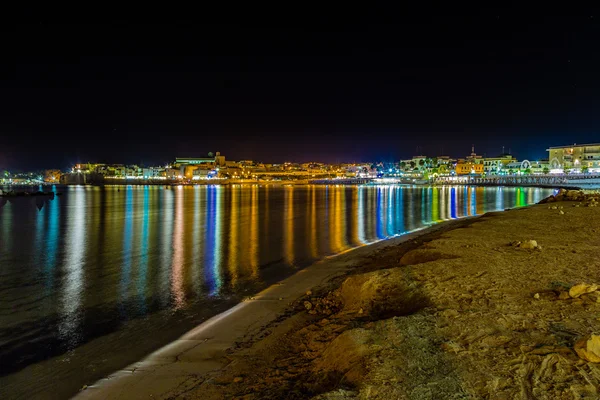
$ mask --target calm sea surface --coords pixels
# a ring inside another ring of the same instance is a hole
[[[389,186],[208,186],[164,188],[157,186],[72,187],[60,188],[64,195],[53,199],[30,198],[0,199],[0,398],[64,398],[97,379],[136,360],[179,336],[207,318],[231,306],[243,298],[319,259],[348,249],[409,232],[441,221],[532,204],[551,194],[552,190],[535,188],[413,187]]]

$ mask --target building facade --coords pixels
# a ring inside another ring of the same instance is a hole
[[[470,175],[468,174],[481,175],[484,171],[484,164],[482,163],[464,162],[460,162],[456,164],[455,171],[456,175]]]
[[[575,169],[579,170],[586,169],[591,172],[600,172],[600,143],[593,143],[595,144],[572,145],[551,147],[547,149],[549,158],[549,165],[551,170],[570,169]]]
[[[503,171],[506,172],[506,165],[512,162],[518,161],[511,155],[506,154],[496,157],[487,157],[483,159],[484,171],[487,175],[497,175],[502,173]]]

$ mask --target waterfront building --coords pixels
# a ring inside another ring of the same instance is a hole
[[[150,167],[146,168],[142,168],[142,178],[145,179],[164,179],[165,177],[164,168],[156,167]]]
[[[513,161],[505,165],[505,169],[506,169],[508,173],[512,174],[521,170],[523,166],[523,163],[518,161]]]
[[[484,163],[476,163],[468,161],[462,160],[457,163],[455,167],[455,171],[456,175],[480,175],[484,173]]]
[[[177,168],[186,165],[194,165],[209,164],[213,164],[217,166],[225,166],[226,164],[225,156],[221,156],[220,152],[216,152],[216,154],[209,153],[208,157],[176,157],[175,161],[173,166]]]
[[[547,150],[549,158],[549,165],[552,172],[560,172],[565,169],[587,170],[591,172],[600,172],[600,143],[595,143],[593,144],[586,144],[549,147]]]
[[[455,171],[456,175],[480,175],[484,173],[484,161],[482,156],[476,154],[473,145],[472,147],[472,151],[470,155],[463,159],[459,159],[455,167]]]
[[[483,158],[484,172],[488,175],[497,175],[507,171],[506,167],[509,163],[518,161],[512,155],[508,154],[504,154],[497,157],[487,157]]]
[[[195,175],[195,170],[209,170],[226,167],[227,163],[224,156],[221,155],[219,151],[215,153],[217,154],[209,153],[207,157],[176,157],[174,163],[169,167],[180,171],[175,175],[180,178],[174,178],[176,179],[180,179],[184,177],[188,179],[193,179]],[[167,173],[167,178],[173,174]]]
[[[536,174],[546,174],[550,171],[549,165],[549,161],[546,159],[532,162],[530,167],[531,173]]]
[[[457,161],[452,159],[448,156],[439,156],[435,158],[436,160],[436,165],[439,166],[444,165],[453,164]]]

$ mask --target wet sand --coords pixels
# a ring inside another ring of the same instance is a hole
[[[134,398],[243,399],[286,398],[344,399],[348,398],[403,399],[489,398],[508,399],[598,399],[600,388],[600,365],[583,359],[574,350],[575,344],[586,335],[600,332],[600,297],[596,291],[573,298],[568,290],[578,283],[600,283],[600,207],[585,207],[585,203],[566,201],[534,206],[443,224],[421,234],[374,244],[325,261],[329,267],[317,278],[310,268],[297,275],[251,300],[256,311],[234,312],[220,319],[189,334],[175,351],[164,350],[168,362],[158,354],[146,360],[140,371],[132,368],[81,392],[81,398]],[[538,245],[527,249],[528,240],[535,240]],[[203,345],[221,341],[216,347]]]

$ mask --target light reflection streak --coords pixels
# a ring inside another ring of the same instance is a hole
[[[498,210],[500,210],[504,208],[504,199],[502,187],[498,187],[496,190],[495,203],[495,208]]]
[[[284,221],[284,259],[288,265],[293,266],[295,261],[294,254],[294,203],[293,193],[294,189],[293,186],[286,186],[284,194],[284,210],[285,214]]]
[[[346,193],[345,186],[339,186],[336,201],[336,206],[338,218],[337,219],[338,221],[336,229],[337,243],[338,251],[341,252],[348,248],[347,244],[346,235],[347,230],[346,211]]]
[[[260,240],[258,223],[259,217],[258,190],[258,185],[253,185],[251,189],[250,222],[250,259],[251,275],[254,279],[258,276],[259,260],[259,240]]]
[[[201,195],[206,189],[205,187],[196,186],[194,189],[194,200],[192,246],[193,250],[192,261],[192,276],[193,286],[196,293],[200,292],[201,286],[201,275],[200,273],[203,267],[202,259],[203,257],[203,248],[202,244],[205,235],[204,224],[201,223],[202,217],[205,211]]]
[[[339,212],[338,201],[339,195],[337,187],[332,187],[330,201],[330,205],[331,215],[329,227],[330,239],[330,245],[329,245],[331,253],[338,253],[342,251],[340,244],[339,236],[339,223],[340,217]]]
[[[310,192],[311,194],[311,198],[310,205],[311,203],[310,220],[310,241],[311,256],[314,258],[318,258],[319,254],[318,240],[317,235],[317,206],[316,208],[317,200],[316,188],[312,184]]]
[[[366,205],[364,200],[365,194],[366,189],[362,186],[358,188],[358,213],[357,217],[358,225],[358,232],[359,240],[361,244],[366,244],[367,242],[365,226],[365,207]]]
[[[231,196],[229,216],[230,220],[228,254],[229,258],[228,267],[231,280],[231,285],[235,287],[238,277],[238,270],[239,266],[238,253],[238,248],[239,244],[238,240],[239,222],[239,194],[240,189],[237,185],[231,187],[230,192]]]
[[[52,276],[52,272],[56,266],[57,255],[59,248],[59,243],[60,227],[59,223],[60,219],[60,207],[59,198],[57,197],[51,201],[47,208],[48,226],[48,233],[46,239],[45,252],[46,256],[45,263],[45,267],[46,287],[49,288],[52,284],[53,281]],[[53,186],[51,190],[55,191],[55,186]]]
[[[381,187],[376,187],[376,213],[375,226],[376,236],[378,240],[386,238],[383,231],[382,210],[382,204],[383,200],[382,191]]]
[[[469,194],[469,189],[468,187],[464,187],[463,193],[463,197],[462,201],[464,210],[463,212],[463,216],[468,216],[470,215],[469,210],[469,206],[468,201],[469,197],[468,192]]]
[[[149,205],[150,201],[149,196],[149,187],[146,185],[143,189],[143,200],[142,231],[140,237],[139,248],[140,246],[140,258],[138,271],[137,288],[139,308],[140,306],[143,312],[145,309],[145,293],[147,282],[148,256],[149,240],[149,218],[150,214],[149,209]]]
[[[206,247],[206,262],[205,281],[208,287],[209,292],[209,296],[214,296],[218,294],[222,285],[221,270],[220,272],[222,254],[221,250],[225,247],[221,245],[222,236],[223,200],[223,194],[220,186],[209,186],[207,190],[207,224]]]
[[[450,214],[452,219],[456,219],[457,217],[457,191],[455,187],[450,188],[451,198],[450,204],[451,214]]]
[[[427,222],[427,214],[426,195],[425,196],[426,190],[427,189],[423,188],[420,191],[420,198],[421,202],[420,206],[421,216],[421,224],[426,226]]]
[[[129,187],[126,187],[125,200],[125,210],[123,236],[122,249],[123,262],[122,262],[120,270],[121,277],[120,284],[120,297],[123,301],[122,305],[128,298],[128,291],[130,286],[131,276],[132,250],[133,228],[133,188]],[[121,311],[125,313],[126,309]]]
[[[389,186],[386,189],[386,195],[387,199],[386,208],[387,212],[386,213],[386,221],[387,219],[386,228],[386,232],[387,236],[393,236],[397,233],[394,228],[394,216],[393,218],[394,210],[393,206],[394,194],[393,187]]]
[[[174,304],[174,309],[181,309],[185,304],[185,295],[183,285],[183,267],[184,261],[183,257],[184,251],[184,223],[183,219],[184,215],[184,189],[179,185],[175,193],[176,200],[175,209],[175,223],[173,233],[173,253],[171,267],[171,288]]]
[[[404,208],[403,206],[404,198],[403,200],[404,195],[404,191],[402,187],[396,187],[396,221],[397,219],[396,228],[396,233],[401,233],[405,232]]]
[[[69,213],[68,226],[66,234],[66,254],[64,266],[64,271],[61,306],[61,314],[62,320],[59,326],[59,334],[72,347],[76,345],[80,339],[78,332],[80,321],[80,312],[81,298],[83,290],[83,272],[85,253],[86,239],[85,199],[86,195],[84,190],[79,187],[69,193],[74,203],[69,209]]]
[[[172,241],[173,235],[173,225],[174,201],[173,202],[174,193],[174,189],[164,189],[162,198],[161,211],[163,215],[162,227],[163,231],[161,237],[161,272],[160,285],[162,286],[159,292],[161,298],[161,302],[165,305],[169,302],[171,294],[169,286],[171,280],[170,276],[172,259],[173,247]]]
[[[441,190],[433,190],[433,192],[431,188],[429,190],[431,193],[431,209],[432,207],[431,221],[429,222],[441,222],[439,212],[440,207],[439,200],[439,191]]]
[[[350,198],[351,206],[350,210],[351,220],[351,225],[350,244],[353,246],[358,246],[362,244],[360,241],[359,216],[360,216],[359,191],[359,187],[355,186],[351,189],[351,200]]]
[[[475,203],[476,213],[477,215],[481,215],[485,213],[485,201],[484,197],[485,193],[485,188],[481,187],[477,187],[475,191]]]

